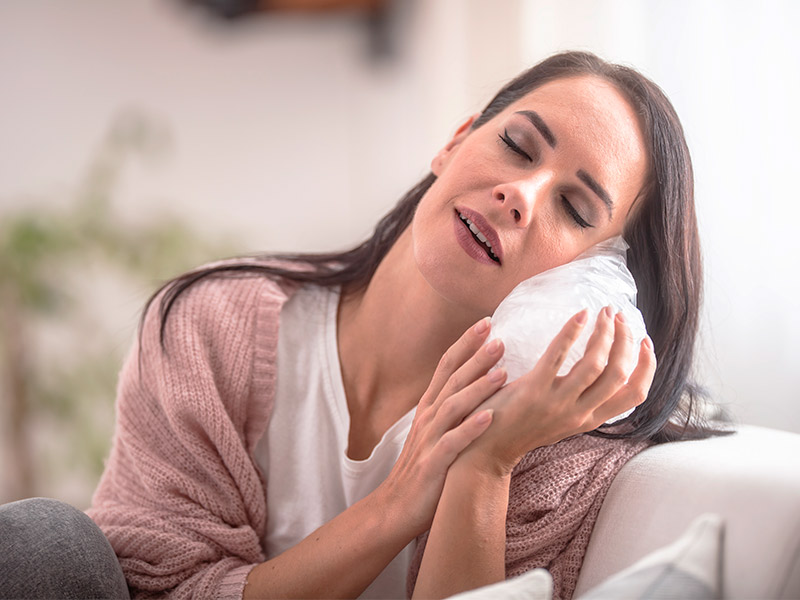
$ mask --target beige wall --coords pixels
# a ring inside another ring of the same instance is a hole
[[[481,108],[498,86],[525,66],[561,48],[585,48],[640,68],[663,86],[681,114],[695,161],[699,211],[708,269],[707,302],[702,369],[714,392],[743,421],[800,431],[800,322],[796,260],[800,254],[797,171],[800,93],[798,89],[800,4],[789,0],[755,2],[624,0],[407,0],[398,6],[397,53],[387,61],[369,59],[365,31],[354,18],[315,19],[265,18],[226,28],[180,2],[164,0],[7,0],[0,4],[0,213],[27,201],[65,202],[114,116],[128,110],[143,111],[165,127],[172,147],[160,160],[130,164],[118,193],[118,209],[133,221],[165,209],[181,214],[207,234],[236,231],[242,251],[334,249],[357,242],[408,187],[426,172],[431,157],[464,117]],[[135,312],[129,300],[121,309],[129,337]]]
[[[173,153],[157,167],[133,168],[124,190],[123,211],[138,215],[165,202],[205,228],[228,228],[241,232],[253,249],[307,250],[347,245],[367,234],[375,220],[425,171],[435,150],[446,141],[461,119],[479,108],[493,89],[522,66],[518,32],[506,24],[518,21],[518,1],[504,2],[484,20],[490,2],[409,2],[398,10],[397,55],[385,61],[369,60],[367,33],[357,19],[347,17],[307,20],[292,18],[258,19],[229,28],[210,21],[205,14],[166,0],[134,2],[86,0],[66,3],[53,0],[31,3],[13,0],[0,6],[0,71],[5,79],[0,144],[0,202],[9,203],[24,194],[71,185],[113,116],[127,109],[141,110],[162,121],[172,134]],[[488,25],[492,43],[476,34],[477,20]]]

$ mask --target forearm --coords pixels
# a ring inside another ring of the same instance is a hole
[[[505,579],[505,525],[509,494],[510,474],[501,474],[473,468],[464,462],[457,461],[449,471],[441,498],[437,508],[425,550],[414,592],[414,598],[441,598]]]
[[[372,496],[368,496],[316,530],[298,544],[253,569],[249,575],[244,592],[245,600],[257,598],[307,598],[314,597],[337,598],[353,598],[361,594],[389,563],[414,537],[414,532],[406,531],[397,515],[387,513],[397,512],[380,508],[378,501]]]

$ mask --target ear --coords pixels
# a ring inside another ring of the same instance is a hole
[[[470,132],[472,124],[481,114],[476,112],[460,125],[451,139],[437,154],[431,162],[431,170],[436,176],[440,175],[454,154],[457,148]]]

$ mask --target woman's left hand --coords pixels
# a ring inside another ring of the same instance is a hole
[[[575,343],[587,320],[587,312],[583,311],[572,317],[553,340],[532,371],[504,387],[482,405],[481,409],[494,408],[493,422],[488,430],[462,453],[456,463],[468,462],[497,474],[508,474],[525,454],[535,448],[551,444],[571,436],[596,429],[606,421],[640,404],[646,399],[656,369],[656,360],[651,341],[646,337],[638,349],[638,363],[628,379],[626,368],[635,349],[630,331],[621,314],[615,315],[609,306],[601,311],[584,355],[565,376],[557,376],[571,346]]]

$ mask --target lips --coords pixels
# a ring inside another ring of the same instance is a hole
[[[460,208],[455,211],[458,220],[457,233],[458,240],[467,252],[469,254],[481,262],[497,265],[501,264],[503,259],[502,245],[496,231],[482,215],[467,208]]]

